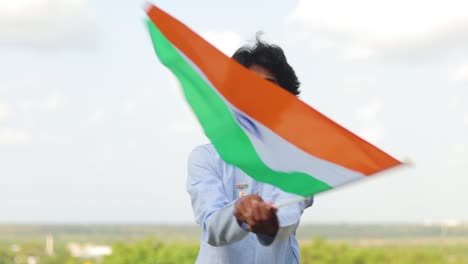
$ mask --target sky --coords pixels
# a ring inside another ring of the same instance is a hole
[[[0,0],[0,223],[194,223],[189,196],[185,190],[187,156],[193,148],[208,141],[184,100],[173,76],[157,61],[145,25],[144,1],[102,0]],[[283,48],[301,83],[300,99],[375,145],[400,159],[411,161],[412,165],[389,171],[369,179],[318,195],[313,206],[304,211],[302,223],[422,223],[451,220],[468,221],[468,193],[468,30],[468,2],[462,0],[326,1],[305,0],[287,1],[151,1],[182,21],[229,56],[241,45],[252,43],[258,30],[263,32],[262,38]]]

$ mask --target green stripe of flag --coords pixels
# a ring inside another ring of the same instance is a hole
[[[245,133],[239,126],[225,101],[192,67],[183,57],[179,52],[164,36],[152,22],[148,19],[147,23],[156,53],[160,61],[171,70],[180,81],[185,97],[201,124],[207,136],[211,141],[221,157],[224,161],[241,169],[248,175],[259,181],[268,183],[278,187],[284,191],[297,194],[306,197],[332,188],[331,186],[304,173],[298,172],[290,172],[290,173],[275,171],[270,168],[261,160],[254,147]]]

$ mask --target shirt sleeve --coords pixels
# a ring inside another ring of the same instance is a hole
[[[310,197],[299,202],[279,208],[277,214],[279,222],[279,229],[275,237],[272,237],[264,235],[257,235],[257,238],[262,245],[267,246],[273,243],[274,241],[289,238],[289,236],[295,232],[299,224],[302,214],[305,209],[309,207],[313,204],[314,198]],[[293,198],[297,195],[286,193],[277,188],[275,188],[272,199],[273,202],[278,202],[284,200]]]
[[[215,153],[205,146],[199,146],[192,151],[188,160],[188,167],[187,190],[191,198],[193,212],[196,222],[202,226],[202,239],[209,244],[213,246],[224,246],[239,241],[247,235],[248,231],[242,229],[233,213],[235,201],[229,202],[224,192],[223,182],[220,178],[220,171],[218,170],[215,158]]]

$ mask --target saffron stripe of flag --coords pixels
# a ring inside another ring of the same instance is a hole
[[[169,68],[180,81],[185,97],[209,138],[224,161],[241,169],[256,180],[274,185],[285,191],[303,196],[309,196],[365,177],[402,163],[337,124],[301,101],[285,90],[261,78],[223,54],[184,25],[157,7],[151,5],[147,11],[149,17],[148,26],[157,56],[164,65]]]

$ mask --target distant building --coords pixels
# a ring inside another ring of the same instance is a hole
[[[14,245],[11,245],[10,250],[15,253],[19,252],[21,249],[22,248],[18,245],[16,244],[12,244]]]
[[[28,256],[27,259],[27,264],[37,264],[38,262],[38,261],[37,257],[33,256]]]
[[[78,258],[85,259],[100,259],[105,256],[108,256],[112,254],[112,249],[110,246],[104,245],[97,245],[89,243],[84,244],[74,243],[73,242],[68,244],[68,249],[71,255]]]
[[[447,219],[442,222],[442,225],[449,227],[455,227],[461,225],[461,221],[457,219]]]
[[[54,253],[54,240],[52,235],[47,235],[46,238],[46,246],[45,250],[47,255],[50,256],[52,256]]]
[[[455,219],[435,220],[425,219],[423,223],[424,226],[438,226],[451,227],[455,227],[461,225],[463,225],[463,223],[461,220]]]

